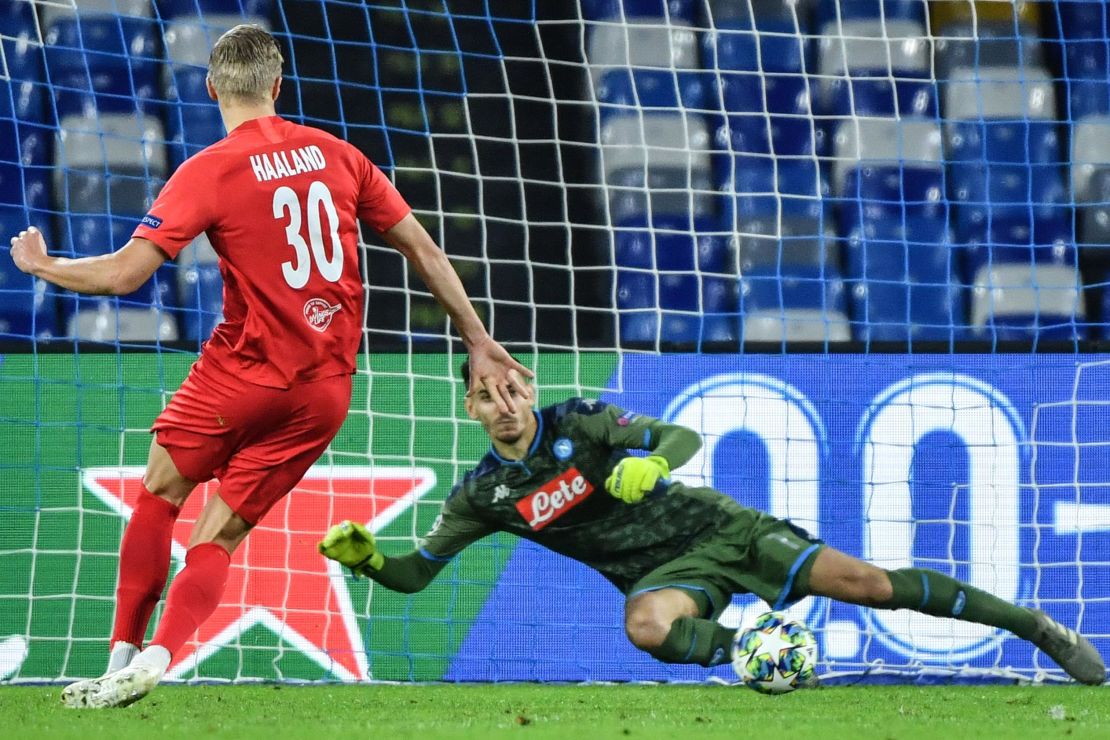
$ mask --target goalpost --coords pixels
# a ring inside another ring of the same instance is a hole
[[[1102,337],[1092,298],[1102,276],[1075,239],[1095,239],[1102,156],[1095,142],[1073,157],[1070,141],[1097,141],[1107,122],[1085,106],[1102,88],[1076,63],[1098,43],[1071,35],[1070,12],[1053,4],[877,2],[668,0],[555,2],[268,0],[23,0],[0,25],[4,61],[0,132],[22,146],[0,166],[19,175],[24,198],[0,203],[0,224],[40,220],[57,248],[76,255],[103,249],[144,215],[127,198],[149,199],[181,159],[222,134],[199,90],[207,44],[237,21],[264,22],[282,43],[287,62],[279,113],[347,138],[387,171],[452,261],[491,332],[536,371],[542,405],[582,394],[694,428],[705,448],[674,476],[792,520],[838,548],[886,567],[933,567],[1020,604],[1041,607],[1110,652],[1110,493],[1106,486],[1108,366],[1082,340]],[[486,451],[485,437],[462,409],[458,366],[464,358],[441,311],[398,255],[367,234],[365,339],[349,419],[327,453],[235,554],[224,603],[170,668],[171,679],[214,681],[670,681],[733,680],[731,670],[661,665],[624,639],[621,595],[596,574],[528,543],[500,534],[467,549],[422,593],[404,596],[347,575],[314,550],[327,525],[348,517],[369,523],[388,554],[408,550],[429,529],[452,486]],[[63,681],[103,671],[113,610],[118,543],[139,486],[152,420],[180,384],[220,309],[213,253],[199,242],[140,296],[82,303],[15,275],[2,248],[0,279],[0,682]],[[814,627],[827,680],[914,681],[1060,680],[1057,667],[1022,641],[972,624],[806,599],[789,612]],[[1002,97],[1020,101],[1023,145],[976,158]],[[1021,207],[1004,213],[975,172],[1020,179]],[[172,576],[180,569],[189,527],[216,483],[193,495],[176,530]],[[767,608],[752,597],[738,597],[720,619],[739,626]],[[1064,212],[1072,231],[1020,235],[1058,222]],[[16,305],[35,305],[30,319],[17,321]]]

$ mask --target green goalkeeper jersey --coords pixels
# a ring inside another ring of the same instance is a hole
[[[678,482],[663,481],[638,504],[627,504],[609,494],[603,485],[616,464],[631,449],[651,450],[667,458],[674,468],[687,461],[700,446],[700,439],[692,431],[598,401],[575,398],[537,411],[537,433],[524,459],[504,460],[493,449],[453,488],[430,532],[419,542],[418,553],[430,563],[443,563],[477,539],[498,531],[511,532],[594,568],[624,592],[644,575],[681,554],[732,519],[741,507],[729,498],[711,489],[688,487]],[[388,585],[391,578],[368,574]]]

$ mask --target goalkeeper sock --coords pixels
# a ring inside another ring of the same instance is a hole
[[[1030,639],[1036,631],[1035,617],[1029,610],[1009,603],[993,595],[938,572],[927,569],[908,568],[887,572],[893,589],[893,595],[890,601],[880,607],[888,609],[904,608],[935,616],[945,617],[1002,628],[1024,639]]]
[[[226,583],[230,562],[230,554],[221,545],[209,542],[197,545],[187,550],[185,567],[175,578],[168,592],[165,611],[151,643],[165,648],[171,654],[175,654],[213,612],[220,602]]]
[[[126,643],[141,647],[152,612],[160,597],[168,576],[173,527],[180,510],[168,501],[152,494],[143,487],[121,542],[118,585],[116,592],[116,609],[111,644]]]
[[[714,621],[685,616],[676,619],[662,644],[650,653],[661,661],[672,663],[694,663],[708,667],[718,665],[729,660],[732,642],[736,631],[725,627]]]

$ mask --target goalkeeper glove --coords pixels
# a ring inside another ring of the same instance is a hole
[[[619,461],[605,483],[606,490],[613,496],[631,504],[640,502],[645,494],[653,490],[658,481],[669,477],[669,464],[665,458],[654,455],[643,458],[637,457],[626,457]]]
[[[384,563],[384,556],[377,549],[373,535],[361,524],[346,520],[331,527],[323,539],[317,545],[318,551],[323,555],[344,565],[357,575],[367,566],[375,570],[380,570]]]

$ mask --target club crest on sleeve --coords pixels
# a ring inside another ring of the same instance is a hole
[[[556,458],[561,461],[565,461],[573,455],[574,449],[573,443],[567,437],[561,437],[555,441],[553,448],[553,452]]]
[[[627,426],[638,416],[633,412],[627,411],[619,417],[615,422],[620,426]]]
[[[162,219],[152,214],[146,214],[141,219],[140,223],[153,229],[159,228],[163,223]]]

